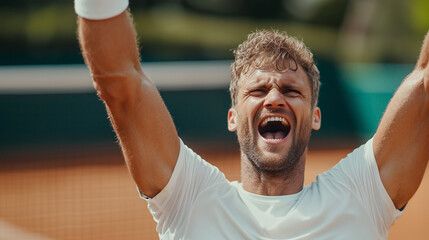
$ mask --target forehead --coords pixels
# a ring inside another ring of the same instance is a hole
[[[297,70],[292,70],[288,69],[284,71],[277,71],[273,69],[258,69],[252,70],[248,72],[240,77],[239,88],[246,87],[262,85],[270,85],[274,84],[280,86],[292,86],[310,89],[309,79],[306,73],[300,65]]]

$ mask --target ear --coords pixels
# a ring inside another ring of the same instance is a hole
[[[237,113],[235,109],[234,108],[230,108],[228,112],[228,120],[227,118],[228,124],[228,130],[232,132],[236,131],[237,129]]]
[[[312,116],[313,118],[312,125],[312,129],[315,130],[319,130],[321,126],[321,111],[319,107],[315,107],[313,110]]]

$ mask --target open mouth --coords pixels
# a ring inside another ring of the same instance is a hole
[[[258,128],[258,130],[261,136],[266,139],[273,140],[281,140],[285,138],[289,134],[290,130],[291,129],[289,124],[284,117],[268,117],[262,121]]]

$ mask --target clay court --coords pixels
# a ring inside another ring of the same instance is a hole
[[[118,149],[114,147],[95,147],[90,150],[81,148],[66,152],[53,151],[41,152],[16,152],[3,154],[0,163],[0,240],[41,239],[73,240],[116,239],[158,239],[154,222],[146,207],[145,201],[139,198],[132,180],[123,162],[122,157]],[[429,194],[429,177],[425,177],[419,189],[407,208],[403,216],[397,221],[390,234],[389,240],[410,239],[427,239],[429,232],[427,225],[429,221],[429,208],[427,201]],[[229,180],[239,180],[239,154],[232,149],[196,147],[198,153],[218,167],[225,173]],[[346,149],[327,150],[319,149],[310,151],[307,164],[305,183],[310,183],[317,174],[328,169],[351,151],[351,147]]]
[[[44,240],[145,239],[150,240],[157,239],[156,226],[146,207],[146,202],[139,198],[134,184],[127,170],[118,147],[114,143],[113,133],[107,119],[104,107],[93,92],[88,70],[82,66],[66,66],[62,67],[15,67],[2,69],[1,75],[12,80],[2,82],[0,102],[2,109],[0,147],[0,240]],[[194,142],[186,143],[204,158],[221,169],[229,180],[240,180],[239,154],[235,148],[227,147],[202,145],[201,136],[222,137],[230,142],[233,135],[224,135],[226,110],[229,106],[227,89],[229,64],[225,62],[198,63],[199,73],[184,75],[172,86],[168,74],[164,74],[163,68],[173,69],[177,72],[187,73],[188,65],[180,63],[144,66],[163,89],[163,96],[169,106],[181,136],[183,132],[193,135]],[[339,128],[348,134],[352,131],[351,126],[342,124],[351,122],[346,116],[345,108],[337,98],[327,99],[331,94],[322,94],[321,100],[327,113],[322,135],[317,141],[322,142],[330,148],[319,146],[310,149],[307,162],[305,183],[309,184],[320,173],[328,169],[359,145],[349,138],[335,138]],[[429,194],[429,177],[425,176],[419,189],[402,216],[391,230],[389,240],[410,239],[428,239],[429,208],[427,201]],[[376,113],[381,114],[390,95],[382,91],[379,95],[371,86],[371,93],[363,92],[358,97],[372,102],[358,102],[354,108],[359,115],[360,123],[378,122]],[[383,73],[392,72],[400,82],[400,75],[409,70],[408,66],[386,68]],[[202,72],[210,72],[206,85],[196,86]],[[59,74],[64,74],[64,80],[52,87],[51,83],[56,81]],[[391,80],[388,74],[383,74],[380,78],[386,91],[386,76]],[[325,83],[325,89],[336,89],[333,81]],[[346,140],[336,144],[326,144],[327,139]],[[189,117],[198,115],[202,118],[190,124]],[[204,109],[209,101],[211,106],[203,115],[200,109]],[[376,73],[358,68],[359,72],[371,74]],[[391,81],[388,89],[397,88]],[[32,79],[32,85],[28,84],[28,79]],[[365,129],[374,130],[365,125]],[[359,112],[359,105],[364,107]],[[342,146],[336,149],[331,146]]]

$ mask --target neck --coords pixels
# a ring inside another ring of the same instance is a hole
[[[304,181],[304,173],[305,167],[306,151],[301,157],[293,168],[275,172],[273,171],[260,171],[255,165],[251,163],[243,153],[241,155],[241,173],[243,189],[249,192],[256,194],[270,196],[275,196],[295,194],[302,190]]]

